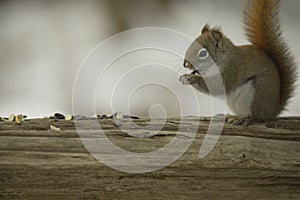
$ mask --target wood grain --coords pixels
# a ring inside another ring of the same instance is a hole
[[[67,122],[63,120],[39,119],[32,119],[19,125],[12,122],[0,122],[0,199],[76,199],[80,200],[91,199],[300,199],[300,117],[281,118],[272,122],[245,127],[226,124],[218,143],[210,154],[203,159],[199,159],[198,153],[209,124],[208,118],[190,118],[181,119],[168,119],[159,134],[152,137],[135,138],[125,133],[110,120],[100,120],[100,124],[106,135],[112,142],[124,149],[134,152],[150,152],[166,146],[174,137],[180,125],[187,130],[199,123],[198,132],[192,144],[182,157],[170,165],[162,169],[151,173],[135,174],[124,173],[110,168],[100,163],[86,150],[77,133],[73,122]],[[95,127],[91,126],[89,130],[86,130],[85,139],[92,140]],[[149,119],[133,120],[140,125],[147,125]],[[60,133],[49,130],[50,124],[60,128]],[[155,131],[155,125],[153,130],[148,130],[147,134]],[[190,138],[182,137],[182,141]],[[157,127],[162,125],[157,121]],[[135,129],[142,132],[143,130]]]

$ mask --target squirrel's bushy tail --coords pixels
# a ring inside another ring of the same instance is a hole
[[[279,16],[278,16],[280,4],[280,0],[248,0],[248,5],[245,11],[244,20],[246,32],[248,38],[252,44],[257,46],[268,53],[271,57],[275,63],[278,69],[280,76],[281,81],[280,96],[280,112],[284,109],[293,93],[295,88],[295,83],[297,75],[296,68],[296,64],[292,55],[287,45],[282,37],[282,33],[280,27]]]

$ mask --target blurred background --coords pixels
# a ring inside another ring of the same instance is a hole
[[[12,113],[22,113],[32,117],[41,117],[52,114],[55,112],[72,113],[72,91],[77,71],[89,52],[98,44],[113,35],[129,29],[141,27],[160,27],[177,30],[193,38],[198,36],[203,25],[208,22],[213,25],[221,25],[224,32],[236,44],[243,44],[247,43],[242,26],[242,15],[246,0],[153,0],[149,1],[141,0],[58,0],[0,0],[0,112],[0,116],[7,116]],[[298,63],[300,63],[300,44],[299,40],[300,28],[299,24],[300,14],[300,0],[283,0],[280,15],[285,38],[294,53]],[[168,116],[181,115],[176,100],[169,100],[169,92],[153,87],[141,93],[130,107],[130,115],[147,116],[152,103],[165,104]],[[299,86],[296,95],[289,105],[289,110],[283,115],[300,115],[300,101]],[[210,115],[209,103],[211,98],[199,93],[198,98],[200,102],[201,115]],[[110,102],[102,102],[96,111],[100,113],[111,113]],[[191,107],[189,112],[183,114],[193,116],[195,108]],[[146,95],[150,93],[152,101],[145,101]],[[173,63],[174,67],[179,67],[181,63]],[[188,104],[189,100],[188,95],[184,102]],[[174,81],[178,81],[178,77],[174,77]],[[102,91],[104,96],[106,91]]]

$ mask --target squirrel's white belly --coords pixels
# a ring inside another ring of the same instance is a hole
[[[251,108],[254,96],[255,89],[254,88],[253,83],[254,82],[250,81],[244,84],[245,85],[240,86],[233,91],[228,94],[227,95],[226,100],[227,98],[227,103],[230,109],[239,117],[250,117],[251,115]]]

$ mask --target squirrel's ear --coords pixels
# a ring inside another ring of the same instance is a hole
[[[216,42],[216,47],[220,49],[222,48],[222,42],[223,44],[222,38],[223,40],[223,34],[218,30],[213,30],[212,32],[212,36],[213,38]]]
[[[206,33],[210,31],[210,27],[207,23],[202,29],[201,34],[202,34]]]

